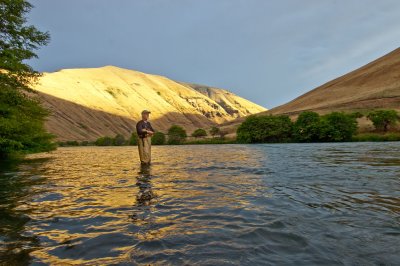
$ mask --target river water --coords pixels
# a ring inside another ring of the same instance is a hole
[[[102,265],[106,264],[121,265],[400,265],[400,143],[389,143],[285,144],[249,145],[152,146],[153,164],[149,167],[140,167],[136,147],[65,147],[53,152],[32,155],[24,162],[17,165],[2,165],[0,176],[0,264]]]

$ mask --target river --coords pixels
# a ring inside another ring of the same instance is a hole
[[[400,265],[400,142],[381,143],[226,145],[152,146],[153,164],[149,167],[140,167],[136,147],[63,147],[53,152],[30,155],[23,163],[2,165],[0,173],[0,264],[11,265],[75,264],[86,265],[282,265]]]

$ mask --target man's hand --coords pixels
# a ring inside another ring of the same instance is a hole
[[[147,134],[149,134],[151,137],[154,133],[154,132],[150,130],[146,130]]]

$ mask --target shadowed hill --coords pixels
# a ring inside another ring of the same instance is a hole
[[[259,114],[286,114],[295,116],[301,112],[309,110],[318,112],[322,114],[334,111],[366,111],[379,108],[395,109],[400,110],[400,47],[390,53],[362,67],[342,76],[314,89],[287,103]],[[235,131],[239,124],[244,121],[243,117],[238,119],[224,123],[221,128],[231,133]],[[363,121],[362,126],[368,121]]]
[[[73,140],[82,141],[84,140],[93,141],[100,137],[105,136],[113,137],[117,134],[121,134],[127,138],[135,131],[135,125],[138,120],[125,117],[126,116],[117,115],[103,111],[93,109],[65,100],[38,91],[35,97],[39,98],[43,105],[52,112],[45,124],[47,130],[56,135],[58,141],[64,141]],[[180,125],[190,132],[202,126],[208,128],[216,124],[203,116],[198,114],[171,113],[167,113],[162,116],[151,120],[153,127],[157,130],[165,133],[172,124]]]
[[[248,101],[225,90],[212,88],[212,96],[205,95],[188,85],[184,85],[164,77],[111,66],[99,67],[101,68],[69,69],[62,70],[52,73],[44,73],[37,84],[32,87],[39,93],[42,102],[51,108],[53,114],[48,120],[48,127],[50,132],[56,134],[60,140],[83,140],[84,135],[88,140],[100,135],[106,135],[110,131],[103,127],[99,128],[98,126],[107,124],[109,128],[124,130],[119,126],[129,121],[139,121],[141,110],[148,109],[152,111],[151,119],[157,122],[157,128],[165,132],[173,124],[183,125],[189,133],[197,128],[208,128],[219,123],[229,121],[241,116],[260,112],[266,109]],[[76,125],[80,122],[88,127],[69,127],[72,125]],[[103,115],[92,117],[94,111]],[[77,134],[72,132],[77,129]],[[118,117],[115,122],[114,117]]]
[[[348,110],[357,110],[381,108],[387,108],[400,109],[400,47],[390,53],[360,68],[333,80],[293,100],[288,103],[269,110],[268,113],[277,114],[289,114],[296,113],[307,110],[321,111]]]

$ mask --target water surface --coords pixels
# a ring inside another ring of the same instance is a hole
[[[92,265],[106,264],[121,265],[394,265],[400,265],[400,143],[342,143],[336,144],[224,145],[174,146],[153,146],[153,166],[140,168],[136,147],[82,147],[60,148],[57,151],[29,156],[30,159],[18,165],[3,165],[0,177],[0,262],[7,264],[69,264]]]

